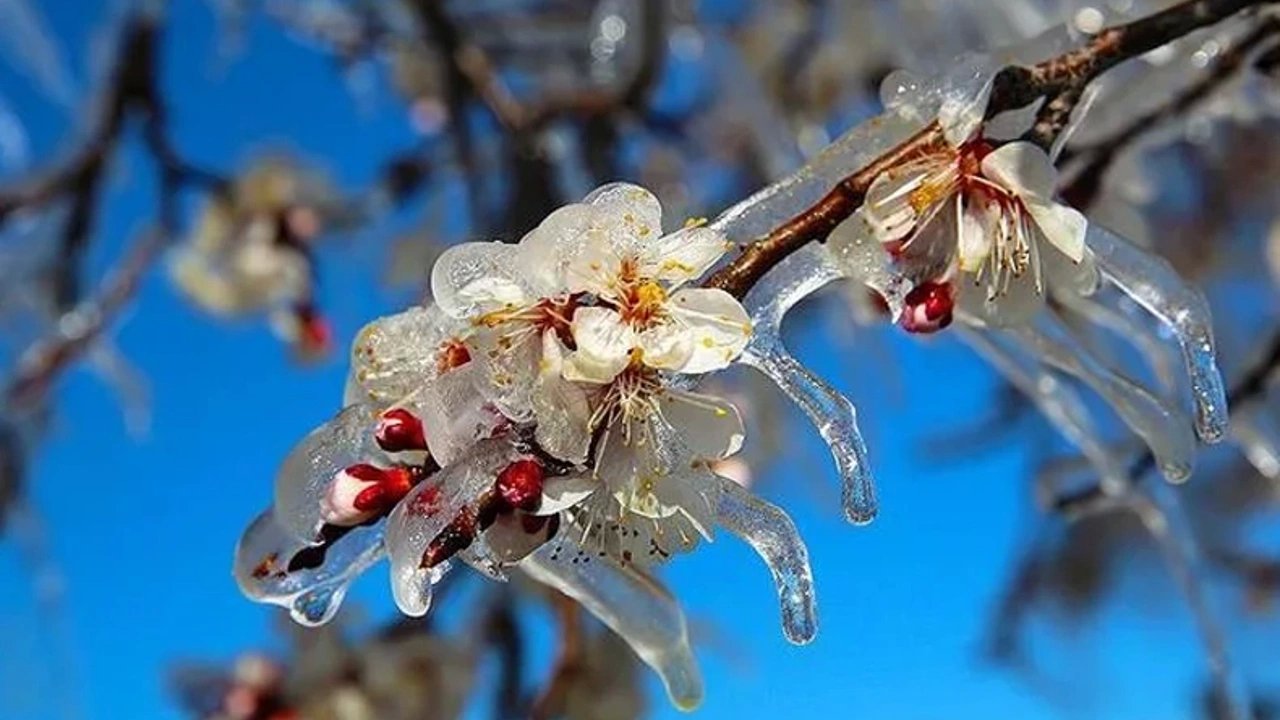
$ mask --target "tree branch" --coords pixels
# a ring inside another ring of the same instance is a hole
[[[1083,46],[1030,67],[1008,66],[995,75],[986,117],[1024,107],[1043,97],[1058,119],[1064,122],[1086,86],[1104,72],[1121,63],[1229,17],[1245,9],[1265,5],[1271,0],[1188,0],[1154,15],[1102,31]],[[946,141],[936,120],[863,168],[841,180],[823,198],[764,237],[746,246],[740,255],[705,281],[704,286],[722,289],[741,299],[774,266],[810,241],[824,241],[831,231],[859,208],[872,181],[883,172],[900,164],[939,151]],[[1061,126],[1033,128],[1033,141],[1050,144],[1060,130]]]

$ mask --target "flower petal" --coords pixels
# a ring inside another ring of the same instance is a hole
[[[499,242],[473,242],[452,246],[438,258],[432,270],[431,287],[433,298],[444,312],[455,318],[469,318],[481,313],[525,304],[532,294],[528,277],[520,262],[519,252],[516,246]]]
[[[998,147],[982,160],[981,171],[984,176],[1025,199],[1029,197],[1044,199],[1052,198],[1057,176],[1057,172],[1047,154],[1038,146],[1029,142],[1015,141]]]
[[[536,227],[524,236],[518,245],[521,267],[536,277],[544,296],[557,294],[565,290],[565,270],[571,259],[577,256],[586,241],[588,231],[599,213],[599,209],[582,203],[576,203],[561,207],[550,214]]]
[[[1042,234],[1050,244],[1073,262],[1078,263],[1083,260],[1088,222],[1085,216],[1077,210],[1062,204],[1037,198],[1024,198],[1024,205]]]
[[[694,339],[688,328],[676,323],[665,323],[647,329],[638,334],[636,340],[637,347],[641,350],[643,363],[652,368],[668,370],[678,370],[688,363],[693,353]]]
[[[387,407],[416,390],[437,376],[437,350],[447,339],[457,336],[465,327],[447,316],[436,305],[432,304],[425,307],[417,307],[373,321],[361,329],[352,345],[351,364],[344,404],[366,402],[378,409]]]
[[[665,282],[671,287],[677,287],[702,275],[718,261],[733,246],[723,234],[706,226],[690,226],[644,244],[641,272],[648,277]]]
[[[699,374],[724,368],[740,355],[752,335],[752,323],[743,306],[730,294],[722,290],[710,288],[691,288],[677,291],[668,301],[666,306],[674,322],[685,328],[692,338],[692,352],[687,362],[677,370],[682,373]]]
[[[616,182],[601,186],[590,193],[583,199],[583,203],[594,206],[611,215],[622,219],[638,238],[656,238],[662,235],[662,214],[660,202],[650,191],[637,185],[623,182]]]
[[[537,424],[535,435],[540,447],[558,459],[578,465],[586,462],[591,439],[589,424],[591,410],[586,391],[580,386],[563,378],[564,363],[563,356],[564,350],[554,332],[548,331],[543,334],[541,368],[531,397],[532,405]]]
[[[616,311],[602,307],[582,307],[575,312],[571,329],[577,348],[566,360],[564,368],[565,379],[601,384],[611,382],[629,363],[631,350],[636,346],[635,333]]]
[[[957,255],[959,270],[969,273],[974,273],[980,270],[989,258],[992,246],[990,227],[992,209],[985,204],[975,200],[962,204],[958,212],[957,232]],[[962,203],[962,199],[958,196],[957,201]]]
[[[712,460],[724,458],[734,454],[741,449],[745,436],[745,429],[739,412],[733,404],[726,400],[714,396],[671,389],[667,389],[660,398],[661,415],[686,444],[690,453],[696,458]]]
[[[992,86],[989,80],[975,96],[953,94],[947,94],[939,109],[938,121],[948,142],[953,147],[957,147],[975,136],[982,126]]]
[[[544,484],[542,502],[535,514],[539,515],[552,515],[577,505],[590,496],[600,487],[600,482],[586,473],[547,478]]]
[[[492,437],[496,431],[508,422],[487,400],[478,388],[487,380],[475,363],[470,363],[442,374],[402,403],[409,411],[421,420],[430,453],[440,465],[447,466],[468,451],[477,440]]]
[[[876,239],[882,243],[901,241],[909,237],[918,227],[921,216],[913,206],[910,197],[911,193],[922,185],[935,168],[931,167],[913,171],[890,170],[878,176],[869,188],[864,202],[858,213]]]

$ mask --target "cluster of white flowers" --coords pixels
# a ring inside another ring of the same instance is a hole
[[[311,247],[325,227],[325,205],[331,193],[325,184],[314,180],[292,163],[273,159],[251,169],[225,192],[213,195],[206,203],[189,237],[173,251],[169,274],[177,288],[201,309],[225,318],[267,312],[273,331],[304,359],[324,353],[330,346],[330,330],[314,301],[314,274]]]
[[[731,402],[692,390],[702,375],[725,368],[738,359],[753,336],[752,320],[737,299],[722,290],[689,286],[731,247],[722,234],[698,222],[664,235],[659,203],[647,189],[612,183],[553,213],[517,244],[469,243],[453,247],[439,258],[431,275],[435,303],[370,323],[355,340],[344,410],[301,442],[286,461],[277,480],[274,508],[250,528],[238,549],[237,576],[250,597],[289,606],[304,623],[328,620],[352,577],[385,551],[391,559],[393,592],[402,611],[419,616],[429,608],[431,590],[456,558],[497,579],[514,565],[580,600],[631,643],[640,657],[660,671],[677,703],[695,704],[701,692],[678,610],[645,569],[694,547],[720,526],[750,542],[772,567],[782,600],[786,633],[798,643],[814,634],[813,596],[805,549],[787,516],[712,468],[743,446],[743,422]],[[660,627],[651,622],[655,612],[674,618]]]

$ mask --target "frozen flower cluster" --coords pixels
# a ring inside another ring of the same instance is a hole
[[[730,401],[695,391],[700,379],[739,360],[754,336],[752,319],[738,300],[723,290],[692,286],[731,247],[722,232],[696,221],[664,235],[660,204],[647,189],[620,183],[600,187],[579,203],[560,208],[516,244],[468,242],[442,254],[431,273],[435,303],[375,321],[362,330],[354,344],[343,410],[304,439],[287,458],[277,478],[274,506],[251,525],[237,550],[236,575],[246,595],[288,607],[300,622],[315,624],[330,620],[353,576],[385,555],[390,560],[392,591],[402,612],[422,616],[430,607],[433,586],[458,561],[500,580],[515,567],[576,599],[625,639],[663,678],[674,701],[685,707],[698,703],[702,690],[679,608],[649,573],[650,568],[713,538],[717,527],[744,538],[765,559],[778,585],[785,633],[793,642],[807,642],[817,629],[807,550],[787,515],[713,470],[743,446],[743,421]]]

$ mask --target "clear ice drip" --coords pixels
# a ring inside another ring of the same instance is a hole
[[[716,507],[717,522],[726,530],[751,545],[770,569],[778,592],[784,635],[794,644],[808,644],[817,633],[817,616],[813,577],[806,547],[791,518],[780,508],[762,499],[727,478],[717,478],[720,485]]]
[[[331,544],[326,550],[322,561],[317,567],[289,570],[289,563],[296,554],[313,546],[298,539],[278,523],[271,510],[259,516],[247,529],[236,547],[233,574],[242,592],[253,600],[287,608],[295,621],[305,626],[318,626],[331,620],[338,610],[351,582],[369,567],[381,560],[385,552],[383,542],[384,524],[355,528]]]
[[[811,245],[795,253],[764,277],[748,295],[745,302],[755,324],[752,340],[738,361],[757,369],[777,385],[784,394],[802,410],[830,448],[841,479],[844,514],[851,523],[864,524],[871,522],[877,514],[878,503],[866,447],[857,424],[855,408],[851,402],[811,372],[788,353],[781,340],[781,325],[786,313],[803,299],[841,276],[824,249]]]
[[[1228,411],[1223,381],[1215,360],[1212,322],[1207,302],[1199,290],[1182,279],[1164,259],[1135,246],[1096,224],[1090,224],[1086,243],[1095,254],[1104,278],[1168,326],[1180,345],[1190,381],[1196,413],[1195,427],[1200,439],[1209,444],[1221,441],[1227,429]]]
[[[684,710],[692,710],[701,703],[704,692],[702,678],[690,647],[684,613],[673,597],[654,579],[631,566],[622,566],[610,557],[588,552],[575,542],[572,533],[561,533],[558,537],[521,561],[519,566],[534,579],[563,593],[579,603],[627,642],[640,659],[654,669],[662,680],[672,703]]]
[[[1033,324],[997,331],[1019,339],[1048,364],[1082,381],[1105,399],[1130,428],[1147,443],[1164,475],[1171,481],[1180,482],[1189,478],[1193,466],[1196,447],[1190,424],[1181,412],[1167,405],[1133,382],[1111,370],[1091,350],[1076,339],[1053,312],[1046,308],[1037,317]]]

